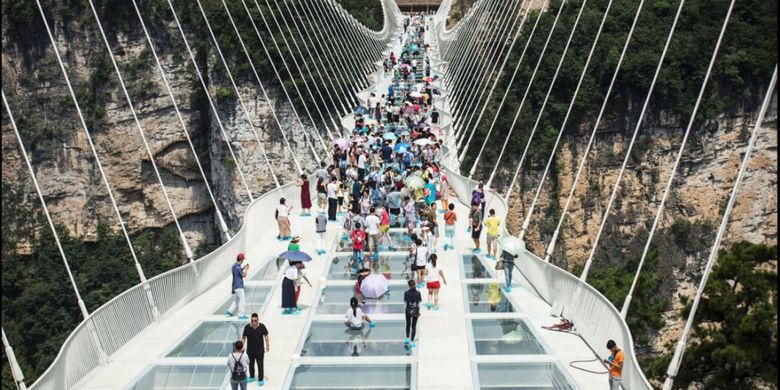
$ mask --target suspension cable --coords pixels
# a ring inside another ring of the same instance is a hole
[[[194,260],[194,255],[178,220],[178,217],[173,206],[161,176],[154,156],[149,145],[144,131],[139,120],[131,98],[126,88],[126,86],[113,54],[112,50],[107,38],[92,0],[88,0],[92,12],[95,19],[104,43],[109,53],[109,57],[116,73],[119,82],[137,129],[158,182],[160,183],[161,191],[173,219],[186,255],[191,264]]]
[[[321,160],[315,148],[314,143],[306,130],[306,127],[300,117],[294,105],[287,89],[282,79],[266,45],[254,21],[254,18],[246,4],[246,0],[241,0],[243,6],[252,25],[258,39],[278,80],[284,94],[285,94],[294,116],[300,127],[306,143],[309,147],[316,160],[317,164],[319,164]],[[259,4],[255,1],[256,5],[259,11]],[[293,76],[290,74],[291,80]],[[315,125],[313,121],[311,125]],[[299,168],[299,173],[301,172]]]
[[[572,200],[578,182],[585,165],[603,115],[615,84],[621,67],[634,32],[644,4],[644,0],[640,0],[639,4],[624,44],[614,72],[604,98],[598,115],[590,135],[589,140],[584,151],[581,159],[571,187],[551,240],[546,251],[545,261],[548,262],[553,252],[565,217]]]
[[[663,386],[663,390],[671,390],[673,382],[679,370],[690,330],[709,276],[717,259],[718,251],[723,236],[733,207],[754,146],[766,112],[771,102],[777,78],[777,65],[776,65],[761,108],[758,116],[748,145],[746,149],[730,196],[714,242],[698,287],[681,337],[676,346],[674,354],[667,370],[667,376]]]
[[[685,2],[685,0],[681,0],[679,5],[669,33],[651,83],[650,88],[646,97],[639,117],[623,161],[622,165],[615,183],[610,197],[603,214],[602,219],[589,255],[580,278],[583,282],[586,281],[589,269],[592,263],[596,250],[598,247],[599,240],[604,228],[620,185],[623,174],[631,155],[632,150],[641,126],[657,80],[670,44],[678,21]]]
[[[480,159],[483,150],[496,124],[502,109],[521,66],[528,48],[534,36],[543,12],[537,12],[537,16],[519,59],[501,100],[496,110],[496,112],[480,151],[470,172],[470,177],[472,176]],[[478,120],[477,124],[480,122],[481,118],[484,113],[487,106],[487,101]],[[546,9],[549,0],[545,0],[545,1],[541,9]],[[489,189],[493,180],[489,180],[486,185]],[[494,89],[499,79],[497,79],[492,88]],[[530,8],[523,17],[525,18],[530,11]],[[518,34],[522,31],[522,27],[518,32]],[[492,95],[492,90],[490,95]]]
[[[137,4],[136,0],[132,0],[133,5],[140,22],[147,42],[151,50],[154,59],[161,76],[162,80],[171,99],[175,112],[193,156],[199,171],[202,177],[209,196],[214,206],[220,227],[227,241],[231,238],[227,225],[221,212],[214,195],[195,148],[181,114],[178,105],[171,88],[160,61]]]
[[[108,195],[129,249],[141,282],[148,286],[146,278],[138,259],[127,230],[125,222],[119,210],[111,188],[101,162],[82,112],[71,83],[63,61],[42,6],[40,0],[36,0],[36,2],[45,26],[54,52],[66,83],[68,90],[77,112],[81,124],[91,151],[102,180],[107,190]],[[83,315],[87,313],[82,300],[80,306]],[[152,300],[150,302],[156,317],[157,311]]]
[[[263,13],[257,0],[254,0],[262,20],[267,30],[283,64],[297,93],[300,98],[309,119],[312,125],[312,130],[326,154],[329,150],[327,146],[324,142],[317,128],[317,124],[301,91],[298,87],[298,82],[293,75],[290,67],[281,48],[278,44],[269,24]],[[281,34],[283,41],[288,49],[290,55],[293,59],[305,88],[308,92],[311,99],[321,118],[323,125],[326,124],[325,119],[321,112],[314,96],[308,86],[305,76],[297,62],[290,46],[286,39],[285,34]],[[276,19],[275,15],[267,0],[266,5],[278,30],[282,28]],[[273,60],[269,56],[269,62]]]
[[[171,2],[167,0],[172,13],[173,17],[186,49],[191,60],[197,76],[200,82],[207,100],[216,120],[221,133],[228,147],[229,153],[232,159],[237,165],[237,170],[241,182],[249,198],[250,204],[254,199],[243,172],[244,165],[236,156],[231,145],[231,139],[225,130],[216,105],[213,100],[209,92],[209,88],[206,84],[195,57],[193,53]],[[277,187],[280,185],[276,182]]]
[[[563,0],[559,8],[549,32],[544,45],[536,63],[533,71],[515,115],[513,121],[505,138],[500,152],[495,165],[488,182],[491,183],[497,169],[499,165],[520,115],[524,106],[526,100],[534,83],[536,74],[544,57],[551,38],[555,30],[563,9],[566,4],[566,0]],[[510,184],[510,189],[504,199],[508,201],[512,186]],[[518,166],[521,166],[526,154],[524,152]]]
[[[4,352],[9,364],[16,388],[20,390],[27,390],[27,387],[24,381],[24,376],[23,372],[19,366],[14,352],[7,338],[3,326],[2,331],[2,342],[4,346]]]
[[[581,16],[588,1],[584,0],[582,4],[577,17],[555,71],[542,104],[527,142],[523,155],[524,157],[527,151],[530,146],[539,124],[560,71],[579,22]],[[540,193],[542,184],[548,170],[545,169],[542,179],[529,209],[528,213],[526,213],[519,237],[521,241],[530,222],[530,215],[532,214]],[[521,161],[516,171],[507,193],[507,200],[511,193],[522,164],[523,160],[521,157]],[[606,11],[603,17],[598,32],[600,34],[607,16]],[[547,167],[548,169],[554,156],[555,149],[552,150],[548,162]],[[588,57],[588,62],[594,50],[597,42],[595,39]],[[584,76],[584,70],[580,78],[580,84]],[[558,142],[562,133],[562,127],[557,140]],[[572,97],[572,103],[576,96]]]
[[[627,294],[623,305],[621,309],[621,317],[625,319],[629,307],[631,303],[633,293],[635,289],[651,244],[652,239],[663,214],[664,207],[673,183],[686,145],[703,96],[706,88],[724,35],[736,0],[731,0],[730,4],[725,17],[709,63],[692,112],[672,168],[663,194],[657,208],[655,217],[647,238],[641,257],[630,288]]]
[[[555,142],[544,171],[539,183],[532,202],[527,213],[521,230],[520,237],[523,237],[525,231],[528,227],[529,223],[543,186],[545,180],[554,159],[555,154],[559,145],[564,131],[580,89],[583,82],[591,60],[610,10],[613,2],[610,0],[602,18],[601,22],[590,50],[573,95],[568,108],[561,125]],[[537,117],[537,125],[539,119]],[[549,258],[545,258],[549,261]]]
[[[231,13],[223,0],[222,3],[225,9],[232,27],[247,58],[247,61],[259,86],[260,86],[261,92],[264,98],[268,103],[272,116],[278,127],[283,137],[283,141],[293,157],[294,164],[299,175],[303,173],[299,163],[295,157],[295,153],[292,148],[288,140],[283,127],[273,106],[265,88],[257,72],[257,70],[252,59],[238,30]]]
[[[34,171],[27,154],[26,150],[9,105],[3,90],[2,91],[2,99],[11,123],[23,158],[27,167],[38,197],[43,207],[43,210],[49,226],[51,230],[57,247],[64,264],[69,279],[76,296],[81,313],[85,320],[89,317],[89,313],[81,296],[74,277],[71,271],[68,260],[63,248],[56,228],[53,222],[45,200],[38,182]]]

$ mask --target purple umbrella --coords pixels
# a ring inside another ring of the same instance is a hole
[[[372,273],[363,280],[360,286],[360,291],[363,296],[367,298],[379,298],[388,291],[388,280],[381,274],[376,273]]]
[[[344,138],[338,138],[333,140],[333,145],[339,146],[342,150],[348,150],[349,148],[349,141]]]

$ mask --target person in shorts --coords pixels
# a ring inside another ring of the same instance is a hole
[[[444,213],[445,229],[445,239],[444,250],[451,249],[455,249],[454,239],[455,235],[455,224],[457,220],[457,215],[454,211],[455,207],[454,203],[448,205],[448,210]]]
[[[484,224],[486,228],[486,240],[488,254],[486,258],[495,260],[498,246],[499,230],[501,223],[494,209],[489,209],[489,215]]]
[[[480,238],[482,230],[482,214],[480,211],[480,204],[477,202],[472,202],[471,209],[469,216],[470,224],[469,230],[471,231],[471,237],[476,247],[472,251],[472,253],[481,253],[480,244]]]
[[[428,299],[426,305],[430,310],[439,310],[439,291],[442,281],[446,286],[447,282],[442,270],[437,265],[437,254],[431,254],[428,263],[425,267],[425,272],[427,280],[426,287],[428,290]]]

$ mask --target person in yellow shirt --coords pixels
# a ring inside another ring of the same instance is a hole
[[[487,230],[487,241],[488,253],[487,258],[495,260],[498,246],[499,230],[501,223],[500,219],[497,216],[494,209],[489,209],[489,215],[484,224]]]
[[[609,382],[610,390],[617,390],[621,389],[622,375],[622,371],[624,360],[624,353],[616,344],[614,340],[608,340],[606,347],[611,351],[611,356],[603,361],[608,366],[609,372]]]

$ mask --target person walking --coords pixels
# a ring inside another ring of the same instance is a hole
[[[485,211],[485,205],[486,203],[484,187],[484,184],[481,180],[477,187],[472,192],[472,203],[477,202],[479,205],[481,214],[484,215]]]
[[[622,372],[624,360],[624,354],[622,350],[618,348],[614,340],[608,340],[606,347],[610,350],[611,356],[603,361],[608,366],[609,372],[609,390],[620,390],[622,381]]]
[[[440,185],[441,200],[440,198],[441,208],[440,213],[445,213],[449,208],[449,199],[451,195],[447,176],[442,173]],[[437,152],[441,149],[437,149]]]
[[[296,293],[296,283],[302,276],[302,275],[296,263],[290,263],[284,272],[284,277],[282,281],[282,307],[285,309],[282,315],[297,315],[300,311],[297,306]]]
[[[429,252],[427,246],[423,244],[422,240],[418,238],[415,238],[414,243],[416,247],[414,264],[415,266],[415,271],[417,271],[417,288],[422,288],[424,285],[425,272],[425,268],[427,264],[427,257]]]
[[[232,353],[230,353],[227,359],[227,365],[231,372],[230,381],[231,389],[236,390],[240,389],[245,390],[247,389],[247,367],[249,367],[249,358],[244,352],[244,344],[241,340],[234,342],[234,349]]]
[[[245,326],[243,331],[242,338],[246,354],[248,355],[249,375],[247,382],[253,382],[256,378],[259,386],[265,385],[264,378],[264,353],[269,351],[270,347],[269,334],[265,325],[259,321],[259,315],[256,313],[252,313],[250,323]],[[255,376],[255,365],[257,368],[257,376]],[[265,345],[263,348],[263,341]]]
[[[350,297],[350,307],[347,311],[345,315],[345,325],[348,329],[353,330],[361,330],[365,327],[365,322],[368,322],[370,327],[374,327],[374,323],[371,320],[363,311],[359,306],[358,298],[354,297]]]
[[[454,250],[455,248],[454,238],[455,236],[455,224],[457,220],[457,215],[454,211],[455,207],[455,203],[448,205],[448,210],[444,213],[445,229],[445,239],[444,250],[446,251],[448,248]]]
[[[319,212],[315,219],[315,229],[318,236],[318,244],[316,253],[320,255],[327,253],[327,251],[325,248],[325,238],[327,227],[327,219],[324,212]]]
[[[500,220],[496,214],[494,209],[489,209],[489,215],[484,224],[486,228],[486,242],[488,254],[486,258],[495,260],[496,259],[498,244],[499,232],[499,228],[501,224]]]
[[[318,209],[324,212],[327,199],[327,191],[325,179],[321,177],[317,177],[316,187],[318,203]]]
[[[352,242],[353,254],[353,267],[355,271],[362,267],[363,259],[363,253],[366,235],[362,228],[362,223],[356,222],[350,235],[350,238]]]
[[[328,206],[328,221],[336,221],[336,217],[338,206],[338,196],[337,198],[338,187],[336,181],[334,176],[329,182],[326,187],[326,191]]]
[[[512,273],[515,266],[515,262],[517,255],[510,254],[510,253],[502,249],[501,260],[503,263],[503,268],[505,279],[506,287],[505,285],[504,291],[508,293],[512,291]]]
[[[246,278],[248,272],[249,266],[248,264],[243,264],[245,257],[244,253],[237,253],[236,262],[231,266],[232,280],[232,288],[235,298],[231,305],[225,312],[226,316],[231,317],[237,311],[239,320],[243,320],[248,318],[245,313],[245,303],[246,301],[244,285],[244,278]]]
[[[416,288],[415,280],[408,280],[408,290],[406,290],[404,294],[406,327],[406,337],[404,341],[405,345],[410,349],[416,347],[415,340],[418,317],[421,315],[419,308],[420,302],[422,301],[421,294]]]
[[[439,291],[442,281],[446,286],[447,282],[443,272],[437,265],[437,254],[432,254],[429,259],[429,263],[426,265],[425,270],[427,281],[426,287],[428,290],[428,300],[426,305],[428,309],[435,310],[439,310]]]
[[[302,174],[300,178],[297,182],[297,185],[301,188],[300,197],[302,208],[301,216],[311,216],[311,211],[312,203],[311,201],[309,180],[305,174]]]
[[[278,240],[286,240],[291,239],[291,230],[290,226],[289,213],[292,209],[292,206],[286,205],[286,198],[281,198],[276,210],[276,218],[278,226],[279,231],[279,235],[277,237]]]
[[[472,250],[472,253],[481,253],[480,244],[480,238],[482,230],[482,214],[480,211],[478,202],[472,202],[471,209],[469,216],[470,224],[469,230],[471,231],[471,237],[476,247]]]
[[[366,227],[366,232],[368,236],[368,249],[371,254],[372,261],[377,259],[378,255],[380,240],[380,229],[381,219],[376,215],[376,211],[375,207],[370,207],[369,213],[365,219]]]

